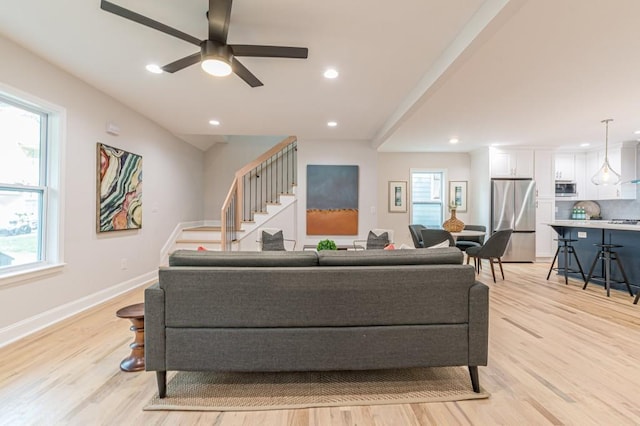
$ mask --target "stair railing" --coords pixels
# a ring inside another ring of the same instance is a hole
[[[238,237],[237,233],[242,222],[250,222],[254,220],[254,214],[258,212],[266,212],[268,204],[276,204],[280,194],[291,194],[293,187],[297,181],[297,138],[291,135],[251,162],[244,166],[236,172],[232,183],[221,209],[221,251],[231,251],[233,243]]]

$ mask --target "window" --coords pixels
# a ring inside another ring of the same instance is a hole
[[[429,228],[440,228],[444,220],[444,203],[443,199],[444,189],[444,173],[440,171],[411,171],[411,223],[417,224],[421,224]]]
[[[15,274],[42,268],[59,261],[58,233],[59,225],[51,221],[51,217],[58,217],[58,196],[51,197],[51,180],[59,184],[58,173],[59,166],[51,161],[58,149],[50,150],[53,144],[51,140],[58,140],[55,130],[60,128],[59,117],[54,111],[49,111],[28,101],[23,101],[0,92],[0,278]]]

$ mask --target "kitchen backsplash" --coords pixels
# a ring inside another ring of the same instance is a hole
[[[595,201],[600,205],[601,213],[601,217],[606,220],[613,219],[640,219],[640,193],[639,196],[637,200],[611,200]],[[562,201],[556,200],[556,213],[555,218],[561,220],[570,219],[573,206],[576,202],[575,200],[569,201]],[[640,192],[640,185],[638,185],[638,191]]]

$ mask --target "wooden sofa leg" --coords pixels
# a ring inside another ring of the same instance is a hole
[[[468,366],[469,371],[471,379],[473,390],[476,393],[480,393],[480,389],[478,371],[478,366]]]
[[[157,371],[156,374],[159,397],[160,398],[165,398],[166,396],[166,375],[167,377],[166,371]]]

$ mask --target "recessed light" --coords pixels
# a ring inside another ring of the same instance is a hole
[[[637,130],[633,133],[636,134],[640,135],[640,130]]]
[[[162,68],[159,66],[155,64],[149,64],[145,67],[147,71],[148,71],[155,74],[162,74],[163,72]]]
[[[220,121],[216,120],[210,120],[209,123],[210,124],[214,126],[218,126],[220,125]]]
[[[449,141],[450,144],[456,144],[460,141],[456,138],[451,138]]]
[[[324,72],[324,77],[328,79],[333,79],[337,78],[339,74],[338,71],[332,68],[328,69]]]
[[[582,143],[581,142],[580,147],[586,147],[590,146],[590,143]]]
[[[335,121],[329,121],[328,123],[327,121],[327,126],[330,127],[336,127],[338,123]]]

